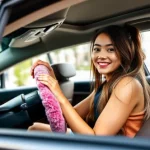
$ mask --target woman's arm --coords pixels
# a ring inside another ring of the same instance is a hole
[[[127,119],[132,112],[140,99],[144,97],[141,84],[135,79],[130,77],[126,77],[119,82],[113,91],[111,96],[107,104],[98,119],[93,129],[84,121],[64,96],[57,82],[54,78],[43,75],[42,74],[39,78],[41,82],[45,84],[50,88],[57,98],[60,103],[62,110],[66,120],[73,132],[79,133],[82,134],[103,135],[114,135],[120,130]],[[84,109],[85,105],[83,108]]]
[[[127,77],[120,81],[120,82],[113,91],[111,96],[106,106],[99,117],[93,129],[87,125],[87,123],[82,120],[79,115],[75,112],[71,105],[63,98],[65,100],[60,104],[66,119],[71,129],[75,132],[83,134],[103,135],[113,135],[117,134],[124,124],[129,116],[131,114],[139,100],[140,99],[138,98],[143,99],[143,95],[142,88],[141,84],[135,79],[128,77]]]
[[[116,135],[125,123],[130,115],[131,114],[136,111],[138,111],[136,113],[144,110],[144,105],[143,108],[141,106],[141,110],[136,110],[137,107],[138,107],[139,101],[144,101],[143,89],[140,83],[135,79],[131,77],[125,77],[120,81],[113,91],[111,96],[106,106],[99,117],[93,129],[97,135]]]
[[[82,119],[86,119],[85,118],[90,110],[90,105],[94,98],[94,90],[90,95],[81,101],[81,102],[74,106],[74,108],[78,114],[79,114]]]

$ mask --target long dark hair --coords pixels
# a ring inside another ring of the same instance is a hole
[[[147,120],[150,116],[150,88],[146,80],[146,78],[144,72],[144,62],[145,56],[143,50],[142,52],[140,34],[137,28],[133,27],[134,26],[127,25],[121,26],[113,25],[105,28],[97,32],[92,41],[91,47],[91,51],[92,53],[94,43],[96,39],[99,34],[103,33],[107,34],[110,38],[116,50],[116,53],[118,57],[121,61],[121,65],[120,66],[113,74],[110,80],[104,84],[98,107],[99,113],[101,113],[108,101],[112,92],[112,91],[116,85],[123,77],[128,76],[134,77],[138,78],[138,79],[142,85],[144,94],[145,106],[145,117]],[[99,86],[103,83],[102,76],[98,71],[97,71],[91,59],[91,69],[93,73],[93,78],[95,79],[94,84],[94,91],[96,92]],[[86,121],[89,122],[94,121],[94,104],[92,100],[90,111],[86,118]]]

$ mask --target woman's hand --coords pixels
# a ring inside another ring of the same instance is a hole
[[[38,77],[38,79],[40,82],[48,87],[56,97],[59,102],[62,103],[64,102],[62,102],[64,95],[58,83],[58,81],[51,76],[46,74],[40,74]]]
[[[47,67],[49,69],[51,77],[52,76],[55,80],[56,78],[56,77],[52,68],[49,63],[45,62],[41,60],[37,60],[32,66],[31,71],[31,75],[34,79],[34,71],[35,67],[39,65],[43,65]]]

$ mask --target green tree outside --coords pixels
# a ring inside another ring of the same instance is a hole
[[[16,78],[15,84],[18,86],[22,86],[26,84],[24,83],[26,83],[28,78],[29,78],[30,74],[28,70],[29,70],[32,64],[32,60],[30,59],[28,60],[27,60],[19,64],[14,67],[14,74]]]

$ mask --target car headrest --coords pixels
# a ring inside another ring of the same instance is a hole
[[[71,77],[75,76],[76,75],[76,71],[74,66],[72,64],[66,63],[59,63],[57,64],[52,64],[51,66],[53,69],[56,77],[58,81],[63,81],[67,80]]]

